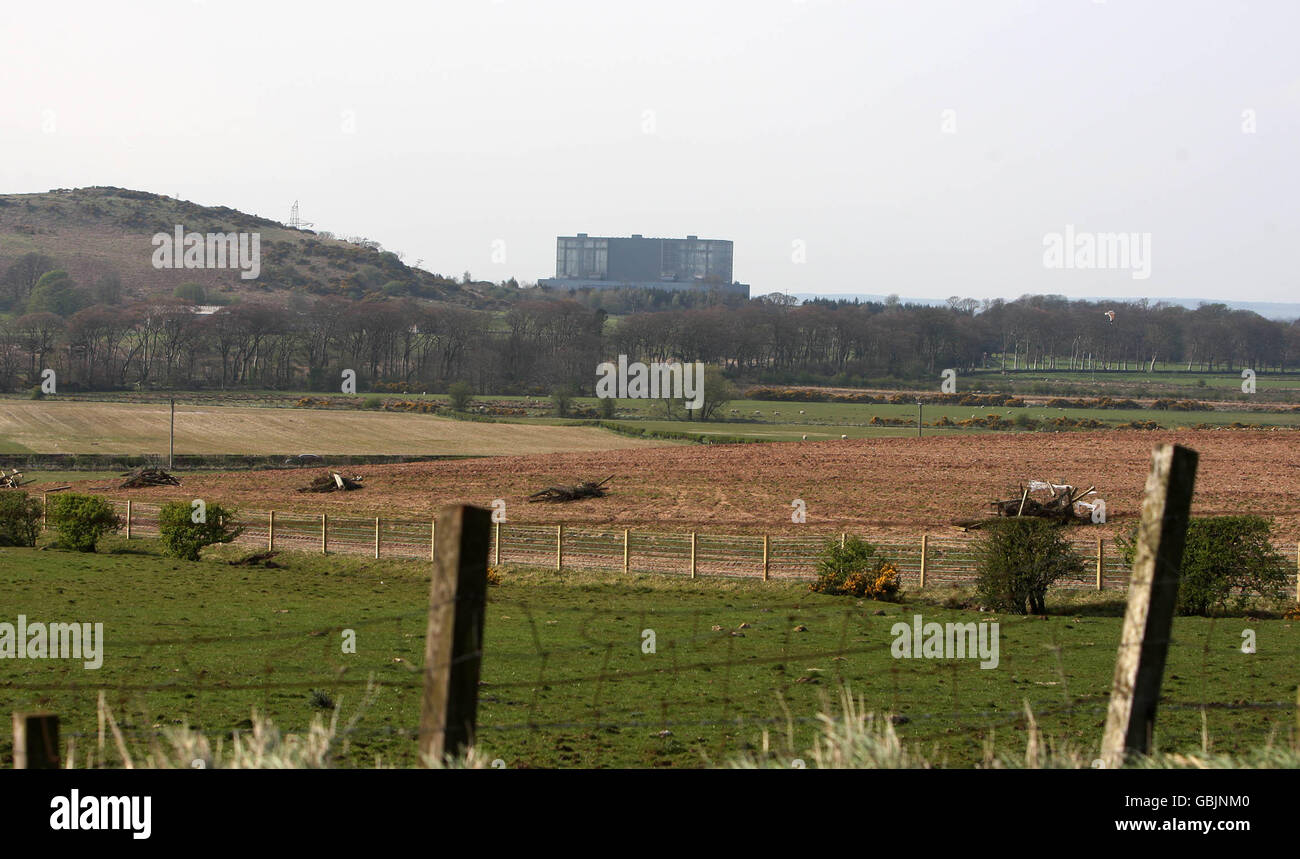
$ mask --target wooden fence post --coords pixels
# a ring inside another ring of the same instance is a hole
[[[437,523],[436,516],[431,521],[431,536],[430,561],[436,561],[436,545]]]
[[[696,578],[697,562],[696,560],[697,556],[696,548],[697,542],[696,532],[691,532],[690,537],[690,578]]]
[[[269,551],[274,549],[275,512],[273,510],[268,513],[268,540],[267,547]]]
[[[500,566],[500,522],[493,522],[493,548],[494,566]]]
[[[423,674],[423,691],[418,744],[421,761],[424,766],[436,765],[447,756],[458,754],[474,741],[486,595],[490,510],[470,506],[445,507],[439,515],[442,525],[437,531],[431,586]]]
[[[1097,543],[1096,580],[1096,591],[1100,593],[1103,589],[1104,555],[1103,537],[1097,536]]]
[[[125,523],[126,539],[130,540],[132,536],[132,500],[128,499],[126,503],[126,519]]]
[[[44,712],[30,713],[13,712],[13,743],[14,769],[60,769],[59,750],[59,721],[56,715]]]
[[[924,588],[926,583],[928,556],[928,534],[923,534],[921,544],[920,571],[920,587]]]
[[[1161,444],[1153,450],[1152,467],[1146,483],[1125,615],[1102,746],[1103,767],[1120,768],[1130,754],[1147,754],[1151,745],[1157,706],[1175,607],[1198,458],[1196,451],[1177,445]]]
[[[630,572],[630,538],[629,529],[624,529],[623,538],[623,571],[625,575]]]
[[[41,525],[42,529],[47,528],[47,520],[48,500],[46,492],[42,492],[42,512]]]
[[[321,517],[321,552],[323,555],[328,553],[328,527],[327,514],[322,512]]]
[[[846,543],[846,532],[842,532],[841,535],[840,546],[841,550],[845,549]]]
[[[561,523],[556,526],[557,543],[556,550],[556,570],[559,571],[562,569],[562,550],[563,528],[563,524]]]
[[[380,550],[381,530],[380,517],[375,517],[374,534],[374,559],[380,559]]]
[[[763,539],[762,559],[763,563],[763,581],[769,581],[769,535],[764,534]]]

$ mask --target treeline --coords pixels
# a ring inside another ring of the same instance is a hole
[[[1300,324],[1270,321],[1252,313],[1210,304],[1193,310],[1174,305],[1079,302],[1037,295],[1006,303],[952,299],[947,307],[817,301],[793,307],[779,297],[697,307],[636,312],[616,318],[572,298],[521,299],[506,311],[482,311],[379,295],[360,300],[329,296],[313,299],[299,296],[284,306],[243,300],[202,316],[181,298],[115,305],[101,301],[79,309],[52,300],[47,308],[0,318],[0,387],[13,391],[35,386],[45,368],[55,369],[61,391],[141,388],[234,388],[338,391],[344,369],[356,372],[359,391],[375,389],[441,392],[454,381],[468,381],[478,393],[548,394],[561,385],[590,395],[597,364],[620,353],[640,361],[697,360],[722,367],[742,382],[860,384],[887,379],[937,380],[943,369],[1135,371],[1158,364],[1203,371],[1282,371],[1300,367]],[[46,272],[33,280],[35,294],[57,300],[66,283]],[[117,285],[110,282],[93,298],[112,298]]]

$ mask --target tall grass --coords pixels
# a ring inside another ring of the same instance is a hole
[[[806,767],[845,769],[943,768],[945,763],[926,754],[921,748],[907,745],[897,734],[892,717],[867,711],[862,700],[843,688],[836,713],[823,710],[818,717],[822,730],[807,751],[770,752],[770,736],[765,730],[761,749],[730,760],[728,766],[741,769]],[[1209,734],[1203,736],[1201,750],[1180,753],[1162,752],[1133,759],[1125,766],[1141,769],[1300,769],[1300,726],[1288,745],[1271,738],[1265,745],[1235,756],[1212,753]],[[1057,742],[1043,735],[1028,704],[1024,707],[1028,730],[1025,751],[1019,754],[995,753],[992,731],[983,739],[984,754],[976,769],[1088,769],[1099,765],[1099,755],[1069,742]]]

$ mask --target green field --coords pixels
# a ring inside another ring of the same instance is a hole
[[[631,429],[746,438],[755,441],[795,441],[806,435],[810,441],[841,437],[858,438],[916,435],[917,406],[913,404],[804,403],[740,400],[727,404],[726,419],[703,422],[657,419],[643,402],[621,400],[617,422]],[[1114,428],[1126,423],[1153,421],[1165,430],[1202,424],[1227,427],[1235,424],[1300,427],[1300,412],[1274,413],[1255,411],[1200,411],[1190,412],[1150,409],[1108,409],[1027,407],[984,407],[925,405],[922,416],[925,436],[994,431],[980,427],[932,427],[944,417],[953,422],[995,415],[1012,422],[1022,415],[1029,420],[1045,422],[1062,416],[1073,421],[1092,419],[1104,424],[1103,428]],[[907,424],[875,426],[870,423],[874,419]]]
[[[512,570],[489,592],[479,720],[481,750],[513,767],[692,767],[727,761],[763,746],[765,729],[771,750],[803,755],[812,743],[818,710],[832,708],[842,682],[864,698],[867,708],[907,717],[898,733],[930,757],[956,767],[979,762],[986,739],[1001,753],[1024,753],[1026,702],[1046,736],[1094,753],[1105,715],[1122,607],[1114,602],[1057,606],[1047,619],[982,614],[910,599],[901,606],[811,594],[805,585]],[[81,555],[56,550],[0,549],[0,621],[102,622],[107,643],[102,668],[85,671],[80,662],[0,660],[0,699],[4,710],[46,709],[61,715],[65,741],[75,737],[81,755],[95,747],[98,691],[103,690],[133,754],[142,754],[162,729],[188,723],[217,739],[248,723],[254,708],[287,731],[303,731],[324,696],[340,706],[341,766],[412,765],[418,721],[428,568],[427,564],[280,553],[276,568],[231,566],[217,556],[192,564],[159,557],[153,542],[108,540],[101,554]],[[1203,716],[1213,752],[1241,752],[1294,730],[1300,623],[1277,619],[1177,619],[1156,740],[1164,751],[1200,750]],[[972,660],[903,660],[890,657],[891,625],[916,613],[930,621],[1000,621],[1000,665],[984,671]],[[341,630],[356,630],[357,653],[343,654]],[[1257,632],[1257,654],[1241,653],[1245,628]],[[644,630],[654,630],[656,653],[643,653]],[[8,761],[10,737],[0,733],[0,760]]]

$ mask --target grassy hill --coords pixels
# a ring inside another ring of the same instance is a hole
[[[226,207],[210,207],[156,194],[110,187],[95,187],[34,194],[0,195],[0,276],[25,254],[40,253],[53,262],[48,268],[65,269],[80,289],[105,291],[121,302],[172,295],[182,283],[199,283],[204,289],[206,303],[220,304],[239,299],[282,299],[295,292],[317,295],[339,295],[355,299],[374,293],[413,297],[478,307],[493,307],[502,302],[490,284],[466,284],[405,265],[397,254],[383,250],[375,243],[364,245],[283,224]],[[155,269],[152,238],[158,232],[172,234],[178,224],[188,233],[245,232],[261,234],[261,270],[257,279],[243,280],[237,267],[222,269]],[[120,291],[114,296],[112,283],[120,281]],[[0,293],[10,292],[0,284]]]

